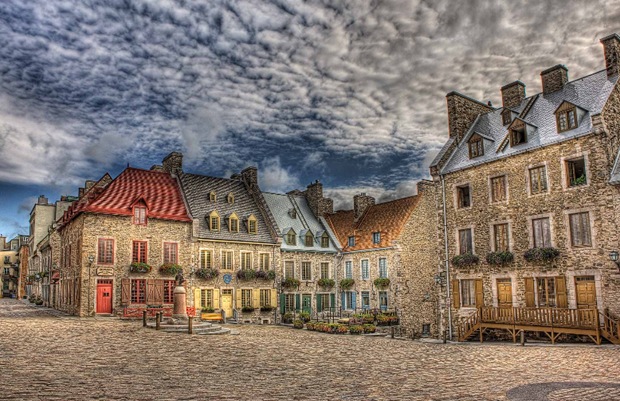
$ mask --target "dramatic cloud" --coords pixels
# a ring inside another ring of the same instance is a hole
[[[620,29],[620,1],[593,0],[529,2],[471,1],[460,4],[453,1],[377,0],[172,1],[158,0],[28,1],[10,0],[0,2],[0,183],[26,183],[67,187],[127,164],[148,168],[174,149],[185,152],[186,170],[216,175],[238,171],[254,161],[262,171],[260,180],[272,190],[287,190],[318,178],[343,198],[365,188],[379,198],[412,194],[415,181],[428,176],[428,164],[447,138],[445,94],[453,89],[499,106],[499,87],[520,78],[527,85],[529,95],[540,91],[539,72],[558,63],[566,64],[573,79],[604,68],[600,37]]]

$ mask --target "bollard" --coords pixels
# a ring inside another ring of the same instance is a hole
[[[521,346],[524,346],[525,344],[525,335],[524,330],[521,330],[520,333],[520,340]]]
[[[188,334],[193,334],[193,317],[190,316],[188,319]]]
[[[443,333],[443,344],[446,344],[447,342],[447,330],[444,330]]]
[[[159,313],[156,313],[156,330],[160,330],[160,326],[161,318]]]
[[[143,315],[142,317],[143,323],[143,327],[146,327],[147,325],[147,312],[145,309],[142,314]]]
[[[391,338],[394,339],[395,337],[395,327],[392,326],[391,329]]]

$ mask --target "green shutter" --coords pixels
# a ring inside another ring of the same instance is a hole
[[[335,295],[336,294],[332,293],[330,295],[330,307],[334,308],[335,306]]]
[[[284,314],[285,312],[285,294],[283,293],[281,294],[280,295],[280,310],[281,314]]]
[[[322,303],[322,299],[320,294],[317,294],[316,297],[317,308],[317,312],[321,312],[323,309]]]
[[[295,310],[297,311],[301,310],[301,305],[300,294],[295,294]]]

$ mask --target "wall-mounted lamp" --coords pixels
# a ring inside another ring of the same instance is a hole
[[[613,250],[613,251],[610,252],[609,255],[610,260],[614,262],[619,268],[620,269],[619,257],[620,255],[618,251]]]

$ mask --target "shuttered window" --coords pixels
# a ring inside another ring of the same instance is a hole
[[[592,245],[590,225],[589,212],[584,212],[582,213],[569,214],[570,227],[571,243],[573,247],[591,247]]]
[[[147,242],[145,241],[133,241],[133,247],[132,262],[139,262],[146,263],[147,261]]]
[[[302,268],[302,275],[301,279],[304,280],[311,280],[311,262],[302,262],[301,266]]]
[[[292,261],[286,261],[284,262],[285,270],[285,278],[293,278],[295,277],[294,272],[294,262]]]
[[[164,245],[164,264],[169,264],[167,263],[176,264],[178,263],[178,245],[177,243],[165,242]]]
[[[459,231],[459,254],[463,255],[464,254],[473,254],[472,229],[464,229]]]
[[[495,252],[504,252],[509,250],[508,223],[504,223],[502,224],[497,224],[493,226],[494,236],[494,242]]]
[[[203,307],[210,308],[216,308],[214,307],[213,296],[213,290],[211,289],[202,289],[201,292],[201,304]]]
[[[296,310],[295,309],[295,294],[285,294],[285,311],[287,312]]]
[[[330,294],[321,294],[317,294],[317,310],[320,312],[327,310],[330,310],[331,304],[330,300],[331,300]]]
[[[269,289],[260,289],[260,307],[261,307],[274,306],[272,305],[271,304],[271,290]]]
[[[540,248],[551,247],[550,221],[549,218],[541,218],[532,220],[533,242],[535,248]]]
[[[465,280],[460,280],[460,286],[461,306],[468,307],[475,306],[475,281],[472,279]]]
[[[543,277],[536,279],[537,289],[537,307],[555,307],[556,305],[555,277]]]
[[[114,239],[98,239],[98,264],[114,264]],[[68,260],[68,257],[63,258],[66,264]]]
[[[538,166],[540,167],[533,168],[529,170],[530,180],[530,194],[537,194],[547,192],[547,187],[546,166]]]
[[[142,279],[131,279],[131,303],[145,303],[146,299],[146,280]]]
[[[200,250],[200,267],[203,268],[212,268],[213,262],[212,251],[208,250]]]
[[[499,202],[507,200],[506,176],[498,176],[500,177],[495,177],[491,179],[492,197],[492,202]]]
[[[252,290],[250,289],[242,289],[241,292],[241,307],[252,307]]]

